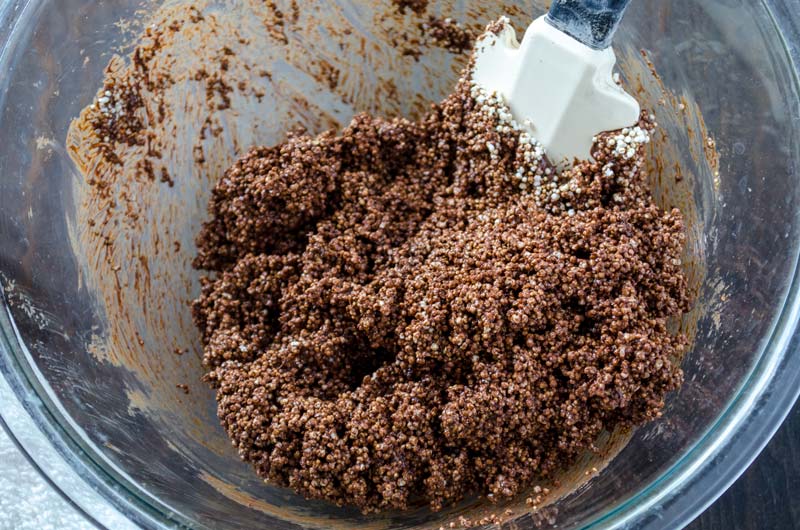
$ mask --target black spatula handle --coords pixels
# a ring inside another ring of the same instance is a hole
[[[628,5],[631,0],[553,0],[547,19],[553,26],[592,48],[601,50],[610,46],[614,35]]]

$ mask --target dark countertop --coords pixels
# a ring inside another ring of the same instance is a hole
[[[737,482],[712,506],[688,527],[688,530],[790,530],[800,528],[800,404],[796,404],[783,426],[753,464]]]

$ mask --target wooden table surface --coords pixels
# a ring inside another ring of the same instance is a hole
[[[800,404],[796,406],[782,427],[758,458],[738,481],[713,505],[687,528],[691,530],[789,530],[800,529]]]

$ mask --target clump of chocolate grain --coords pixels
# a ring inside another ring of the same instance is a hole
[[[410,9],[412,11],[417,14],[421,14],[426,10],[428,6],[429,0],[392,0],[392,2],[398,11],[405,14],[406,9]]]
[[[549,165],[540,145],[520,128],[501,101],[477,88],[466,74],[453,93],[418,123],[359,115],[340,135],[293,136],[280,146],[255,148],[240,159],[216,186],[210,206],[211,219],[199,234],[196,266],[212,272],[194,306],[195,321],[202,331],[208,380],[217,390],[219,417],[241,455],[264,478],[306,495],[371,511],[403,508],[420,499],[435,509],[475,493],[497,500],[509,498],[570,464],[604,431],[658,418],[667,393],[680,385],[682,373],[675,363],[685,349],[685,338],[669,334],[666,322],[690,306],[681,261],[685,238],[681,212],[659,210],[649,193],[643,171],[644,147],[654,126],[647,113],[634,128],[598,135],[591,159],[560,173]]]
[[[427,22],[420,23],[420,28],[428,43],[440,47],[457,54],[463,53],[473,47],[474,37],[471,31],[460,23],[450,18],[443,18],[430,17]]]

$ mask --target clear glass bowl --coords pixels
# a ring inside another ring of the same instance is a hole
[[[230,448],[216,420],[213,394],[197,382],[202,370],[196,357],[171,355],[175,343],[196,345],[185,302],[197,289],[196,274],[184,285],[170,284],[170,273],[160,277],[161,296],[172,303],[159,305],[160,329],[145,319],[136,320],[140,337],[127,339],[144,344],[142,353],[119,359],[100,353],[111,326],[109,303],[94,288],[98,282],[76,238],[76,174],[63,148],[68,124],[94,96],[111,53],[128,40],[126,24],[114,24],[151,5],[140,1],[8,0],[0,3],[0,280],[3,290],[0,329],[0,406],[5,427],[46,478],[90,519],[107,528],[386,528],[437,527],[469,504],[436,515],[423,510],[372,517],[310,501],[261,482]],[[688,522],[724,491],[755,458],[791,408],[800,389],[797,262],[800,243],[800,121],[800,11],[795,0],[676,0],[669,2],[633,2],[615,45],[624,75],[656,113],[663,128],[661,176],[653,185],[662,204],[680,204],[691,220],[690,268],[699,293],[695,317],[685,320],[696,340],[683,361],[687,383],[669,399],[663,418],[636,431],[628,444],[596,476],[537,515],[523,514],[508,527],[611,528],[677,528]],[[422,56],[413,77],[396,81],[407,101],[440,100],[456,78],[457,59],[443,52]],[[485,21],[502,13],[505,6],[445,0],[432,2],[432,9],[465,21]],[[185,205],[184,251],[191,256],[191,237],[203,216],[207,185],[192,205]],[[353,108],[390,113],[414,113],[410,105],[382,109],[368,82]],[[358,18],[381,2],[339,1],[329,4],[348,7],[354,27],[370,20]],[[516,24],[542,11],[542,4],[510,2]],[[253,139],[261,144],[277,141],[284,130],[275,129]],[[661,77],[651,75],[640,48],[646,49]],[[192,395],[182,397],[174,385],[192,382]],[[705,130],[715,139],[720,161],[716,162]],[[149,267],[169,273],[173,263],[155,263]],[[392,78],[388,65],[371,77]],[[681,183],[672,182],[677,166],[685,173]],[[351,57],[348,69],[366,65]],[[183,184],[162,199],[173,200]],[[129,306],[132,319],[140,308]]]

